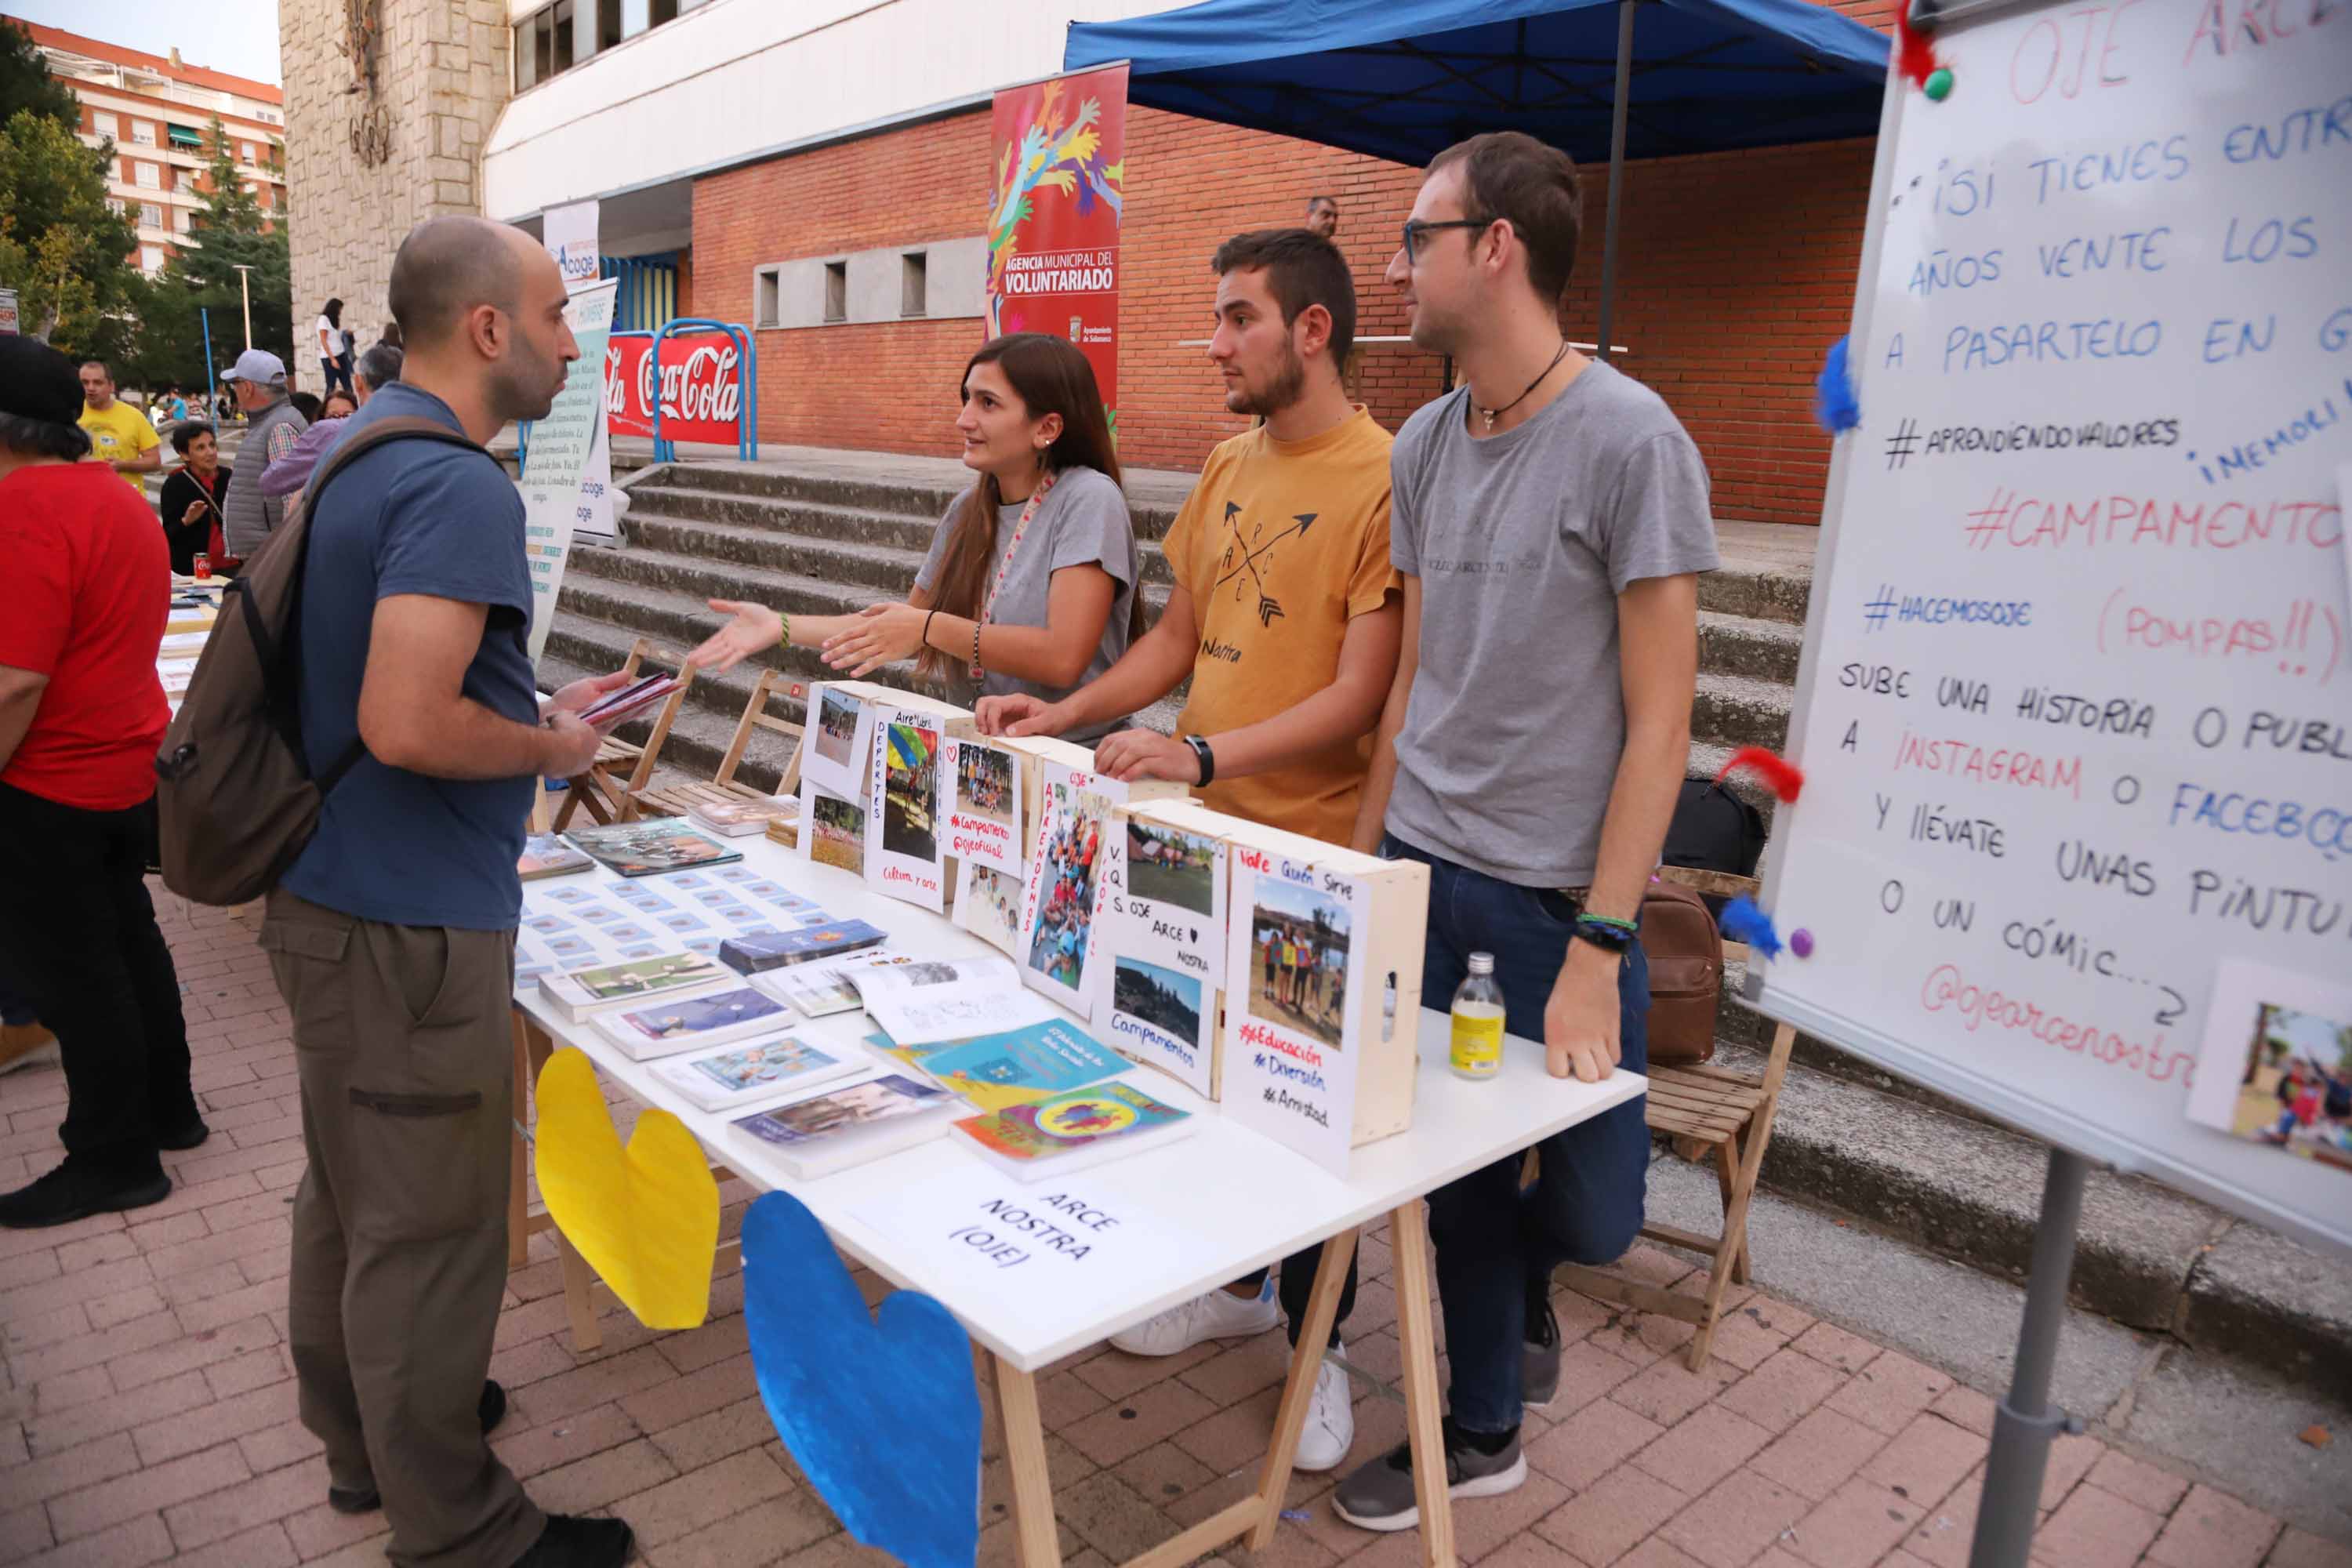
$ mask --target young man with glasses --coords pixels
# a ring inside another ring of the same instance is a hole
[[[1550,1073],[1591,1081],[1645,1065],[1646,967],[1633,925],[1686,769],[1696,658],[1696,574],[1717,565],[1706,474],[1695,446],[1655,393],[1568,345],[1559,317],[1580,225],[1575,168],[1565,154],[1517,132],[1474,137],[1433,161],[1387,276],[1405,300],[1416,345],[1454,356],[1465,384],[1411,418],[1392,449],[1392,560],[1403,575],[1404,650],[1376,741],[1355,842],[1428,862],[1433,870],[1423,994],[1450,995],[1476,949],[1495,953],[1510,1034],[1545,1042]],[[1558,1388],[1560,1338],[1549,1301],[1554,1266],[1613,1260],[1639,1235],[1649,1138],[1638,1100],[1543,1141],[1537,1183],[1523,1192],[1517,1153],[1431,1194],[1431,1225],[1453,1382],[1444,1429],[1449,1490],[1455,1499],[1508,1492],[1526,1479],[1518,1434],[1524,1405],[1547,1405]],[[1404,1530],[1419,1522],[1408,1447],[1357,1469],[1335,1491],[1335,1511],[1366,1529]]]
[[[1139,711],[1192,678],[1176,739],[1140,728],[1118,731],[1096,747],[1096,767],[1112,779],[1172,779],[1197,785],[1212,808],[1328,842],[1346,843],[1357,821],[1374,724],[1391,688],[1402,625],[1389,538],[1390,436],[1344,390],[1338,369],[1354,336],[1355,289],[1344,259],[1329,241],[1301,228],[1238,235],[1217,250],[1216,329],[1208,352],[1223,376],[1227,409],[1265,421],[1215,448],[1161,545],[1176,582],[1160,619],[1108,672],[1054,704],[1026,696],[983,698],[977,713],[982,733],[1054,734]],[[1278,1291],[1265,1271],[1187,1302],[1113,1338],[1114,1346],[1141,1355],[1171,1356],[1205,1340],[1255,1336],[1287,1316],[1294,1341],[1321,1256],[1314,1245],[1283,1261]],[[1355,1432],[1346,1373],[1328,1362],[1321,1369],[1296,1463],[1301,1469],[1331,1470],[1344,1460]],[[1309,976],[1300,942],[1271,928],[1265,937],[1268,980],[1286,1005],[1305,1008]],[[1337,1317],[1347,1320],[1357,1282],[1352,1258]]]

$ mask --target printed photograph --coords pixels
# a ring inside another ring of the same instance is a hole
[[[847,766],[851,761],[851,750],[862,709],[862,702],[856,698],[845,696],[829,688],[823,692],[820,707],[815,746],[819,754],[837,765]]]
[[[1199,1040],[1203,985],[1199,979],[1138,959],[1121,956],[1116,958],[1113,978],[1113,1003],[1116,1010],[1153,1026],[1190,1045]]]
[[[1096,882],[1106,804],[1101,795],[1078,792],[1064,782],[1046,786],[1038,864],[1032,872],[1039,878],[1038,909],[1028,938],[1026,962],[1032,970],[1081,994],[1095,903]]]
[[[1019,878],[967,860],[961,862],[962,880],[958,892],[954,913],[957,923],[1009,955],[1017,950],[1023,887]]]
[[[1014,759],[1011,753],[975,742],[967,742],[958,748],[957,796],[962,810],[1011,826],[1013,822]]]
[[[698,954],[677,953],[614,966],[582,979],[583,989],[597,1000],[610,1000],[656,990],[682,989],[688,984],[718,979],[728,973],[711,961]]]
[[[1176,904],[1206,918],[1214,915],[1213,876],[1215,841],[1129,818],[1128,831],[1129,890],[1138,898]]]
[[[940,854],[936,834],[938,780],[937,754],[939,735],[935,729],[894,722],[887,728],[882,835],[883,849],[892,854],[936,863]]]
[[[2352,1023],[2263,1002],[2253,1019],[2231,1128],[2235,1135],[2345,1173],[2352,1173]]]
[[[857,804],[819,790],[815,796],[813,816],[814,837],[811,847],[811,858],[819,863],[863,874],[866,812]]]
[[[676,1039],[782,1015],[783,1005],[761,991],[746,986],[698,998],[683,999],[656,1007],[624,1013],[623,1021],[637,1033],[653,1040]]]
[[[959,977],[959,971],[952,963],[935,961],[919,961],[904,965],[899,971],[909,985],[925,986],[954,983]]]
[[[835,1059],[792,1037],[788,1037],[697,1059],[693,1066],[723,1090],[740,1091],[769,1084],[787,1082],[820,1068],[830,1066]]]
[[[945,1092],[892,1074],[767,1112],[763,1119],[784,1135],[780,1141],[800,1141],[889,1119],[943,1101]]]
[[[1312,890],[1258,875],[1251,914],[1252,960],[1245,991],[1247,1012],[1262,1020],[1285,1026],[1334,1049],[1341,1047],[1351,921],[1348,907]]]

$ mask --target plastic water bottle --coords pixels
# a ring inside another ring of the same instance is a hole
[[[1451,1007],[1450,1065],[1456,1075],[1475,1081],[1494,1078],[1499,1069],[1507,1009],[1500,986],[1494,977],[1494,955],[1475,951],[1468,955],[1468,973],[1454,993]]]

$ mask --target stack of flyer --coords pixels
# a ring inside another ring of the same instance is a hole
[[[712,957],[691,952],[677,952],[563,973],[545,973],[539,977],[540,990],[553,1009],[575,1023],[600,1010],[627,1003],[675,999],[735,978]]]
[[[945,1090],[898,1074],[883,1074],[737,1120],[731,1124],[735,1134],[798,1178],[816,1177],[887,1156],[937,1136],[961,1105]]]
[[[725,1112],[835,1081],[870,1066],[860,1052],[837,1057],[790,1035],[661,1061],[649,1069],[653,1076],[706,1112]]]

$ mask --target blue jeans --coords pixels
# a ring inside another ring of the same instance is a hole
[[[1643,1100],[1637,1098],[1541,1142],[1538,1181],[1522,1190],[1523,1153],[1514,1153],[1429,1194],[1430,1223],[1451,1368],[1450,1413],[1457,1426],[1483,1435],[1513,1431],[1522,1418],[1521,1358],[1529,1298],[1547,1295],[1552,1269],[1562,1261],[1599,1265],[1620,1258],[1637,1238],[1643,1220],[1645,1178],[1651,1146]],[[1575,909],[1564,894],[1507,883],[1426,852],[1390,834],[1381,847],[1383,858],[1419,859],[1433,868],[1422,993],[1424,1006],[1444,1009],[1466,972],[1471,951],[1490,952],[1505,997],[1507,1032],[1529,1040],[1544,1039],[1544,1010],[1565,956]],[[1619,975],[1622,1068],[1646,1070],[1647,961],[1637,943],[1629,949]]]

